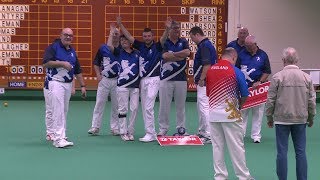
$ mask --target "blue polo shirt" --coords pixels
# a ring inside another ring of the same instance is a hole
[[[216,63],[217,58],[216,51],[211,41],[207,38],[205,38],[197,45],[198,49],[195,55],[194,63],[193,67],[194,77],[194,81],[197,85],[200,79],[204,65],[212,65]]]
[[[119,67],[118,61],[114,54],[110,51],[109,47],[105,44],[101,45],[94,59],[93,64],[100,67],[101,69],[101,75],[102,75],[108,78],[113,78],[118,77],[118,73]],[[119,46],[116,49],[122,48]]]
[[[147,47],[145,43],[137,40],[135,40],[132,46],[140,51],[140,56],[142,57],[139,65],[140,65],[140,76],[143,77],[152,77],[159,76],[160,74],[160,62],[162,50],[162,47],[160,42],[155,43],[155,42],[149,47]]]
[[[236,40],[232,41],[226,45],[228,46],[226,47],[231,47],[235,49],[236,50],[238,54],[243,50],[245,49],[245,46],[240,46],[237,41],[238,41],[238,37]]]
[[[162,58],[161,61],[160,78],[161,80],[178,81],[187,81],[185,69],[186,67],[186,57],[183,61],[165,62]],[[164,46],[164,52],[177,52],[185,49],[189,49],[189,45],[188,41],[184,38],[179,38],[177,42],[173,43],[169,38],[165,41]]]
[[[135,50],[134,50],[130,53],[127,52],[123,49],[115,49],[114,54],[118,57],[119,67],[119,73],[117,85],[118,87],[133,88],[139,88],[140,79],[139,72],[139,62],[140,56],[139,51]]]
[[[74,74],[80,74],[82,70],[81,69],[76,53],[73,47],[70,47],[70,49],[66,49],[62,43],[60,39],[56,39],[52,44],[48,46],[45,52],[43,59],[43,64],[44,64],[50,61],[67,61],[74,67],[69,71],[61,67],[57,68],[48,68],[47,74],[48,76],[48,81],[52,81],[53,80],[61,82],[72,82]]]
[[[249,87],[251,87],[253,83],[259,81],[263,73],[270,74],[271,74],[271,69],[269,59],[267,54],[262,50],[258,48],[256,54],[252,55],[245,49],[239,53],[236,65],[244,74],[245,75],[246,81]]]

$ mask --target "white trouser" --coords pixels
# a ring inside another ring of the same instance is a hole
[[[137,116],[139,101],[139,88],[129,88],[117,87],[118,110],[119,116],[119,126],[120,134],[128,134],[126,133],[133,135],[134,133],[134,127]],[[130,106],[130,111],[129,124],[127,127],[127,117],[126,119],[128,112],[128,106]],[[129,103],[130,100],[130,105]]]
[[[204,135],[208,135],[209,129],[209,99],[207,95],[206,94],[206,88],[205,86],[201,87],[198,84],[197,86],[197,108],[198,112],[199,128],[198,127],[199,134]]]
[[[64,83],[56,81],[50,81],[49,84],[49,88],[51,92],[51,99],[52,107],[54,127],[54,140],[56,141],[67,138],[66,137],[66,121],[69,105],[69,103],[71,95],[72,83]]]
[[[251,134],[251,138],[254,140],[260,140],[261,138],[261,129],[263,117],[265,105],[265,103],[262,104],[248,109],[245,109],[241,111],[241,112],[243,119],[243,124],[244,136],[246,133],[247,123],[248,121],[249,111],[252,110],[252,123]]]
[[[96,98],[96,102],[93,113],[92,123],[92,127],[96,128],[100,128],[101,126],[104,110],[106,102],[108,99],[109,93],[111,97],[111,107],[110,122],[110,126],[111,130],[119,130],[118,113],[118,105],[116,89],[117,87],[117,78],[107,78],[103,76],[103,77],[99,83],[98,86]]]
[[[52,113],[51,96],[51,91],[49,89],[43,88],[44,97],[45,101],[45,120],[46,130],[46,134],[53,134],[54,132],[54,122],[52,118]]]
[[[187,91],[187,82],[185,81],[171,81],[161,80],[160,82],[159,97],[160,101],[159,116],[159,128],[160,132],[167,132],[169,128],[169,116],[170,114],[172,97],[174,96],[175,105],[176,111],[176,128],[180,127],[184,127],[185,129],[185,107]]]
[[[160,80],[159,76],[155,77],[145,77],[141,79],[140,83],[141,99],[142,113],[144,121],[144,125],[146,134],[154,135],[155,136],[156,135],[155,126],[154,107],[155,102],[159,89]]]
[[[249,170],[246,165],[245,154],[245,150],[244,146],[243,135],[242,122],[210,122],[210,131],[213,150],[213,155],[214,169],[215,173],[214,176],[215,180],[224,180],[228,179],[228,172],[225,163],[224,155],[225,149],[224,150],[225,143],[227,146],[235,173],[239,180],[251,180],[252,178],[250,174]]]

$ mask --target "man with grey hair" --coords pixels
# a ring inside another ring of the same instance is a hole
[[[253,88],[257,88],[261,83],[266,82],[268,77],[271,73],[271,69],[269,59],[267,54],[257,46],[256,39],[253,35],[248,35],[245,40],[245,49],[238,54],[238,59],[236,63],[236,66],[241,69],[245,76],[248,86]],[[264,110],[265,103],[259,105],[246,109],[242,110],[244,135],[245,135],[247,124],[248,119],[249,111],[252,110],[252,120],[251,137],[254,143],[261,143],[261,128]]]
[[[236,50],[238,54],[244,49],[245,49],[245,40],[246,38],[249,34],[249,32],[247,28],[243,27],[241,27],[238,31],[238,38],[236,40],[232,41],[229,43],[228,43],[227,47],[232,47]]]
[[[312,128],[314,117],[316,113],[316,97],[312,81],[309,75],[299,69],[297,65],[299,58],[295,48],[289,47],[283,50],[283,57],[282,59],[284,66],[283,70],[273,75],[268,93],[268,97],[266,105],[266,114],[268,122],[268,125],[271,129],[275,123],[276,138],[277,154],[276,167],[279,180],[287,180],[287,163],[288,141],[289,134],[291,133],[295,151],[296,163],[296,175],[298,180],[307,180],[307,169],[306,146],[306,125]]]
[[[160,82],[159,97],[160,101],[159,114],[159,136],[165,136],[169,129],[169,118],[171,107],[171,103],[173,96],[175,101],[176,111],[176,129],[185,129],[185,105],[187,93],[187,78],[185,68],[186,70],[187,63],[186,59],[190,54],[189,46],[188,42],[185,38],[181,38],[180,35],[181,34],[180,23],[176,21],[172,21],[168,37],[164,44],[160,72]],[[185,132],[180,134],[186,134]]]

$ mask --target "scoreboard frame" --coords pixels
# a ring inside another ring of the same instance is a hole
[[[45,70],[42,66],[42,58],[45,48],[58,37],[62,28],[69,27],[73,30],[75,36],[73,46],[76,50],[83,70],[83,75],[89,90],[96,90],[98,84],[92,62],[95,55],[100,45],[106,43],[109,33],[109,24],[116,21],[116,17],[120,15],[123,23],[128,30],[135,38],[140,40],[144,27],[150,27],[155,33],[156,41],[160,38],[165,28],[164,23],[168,16],[177,21],[181,22],[181,35],[187,39],[190,45],[191,54],[188,60],[188,64],[186,70],[188,82],[188,91],[195,91],[196,87],[193,81],[193,60],[197,47],[191,40],[188,34],[189,30],[196,25],[202,27],[206,35],[215,45],[219,59],[227,43],[228,0],[210,0],[206,1],[198,0],[181,0],[177,1],[167,0],[107,0],[103,1],[87,0],[7,0],[0,7],[0,87],[8,89],[42,89],[43,85]]]

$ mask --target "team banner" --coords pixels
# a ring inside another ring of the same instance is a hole
[[[201,140],[198,136],[159,136],[157,137],[158,143],[162,146],[173,146],[190,145],[204,145]]]
[[[249,96],[243,106],[242,109],[245,109],[253,107],[261,104],[266,102],[267,101],[267,97],[268,91],[270,84],[269,80],[268,82],[263,83],[258,86],[255,89],[251,87],[249,89]]]

